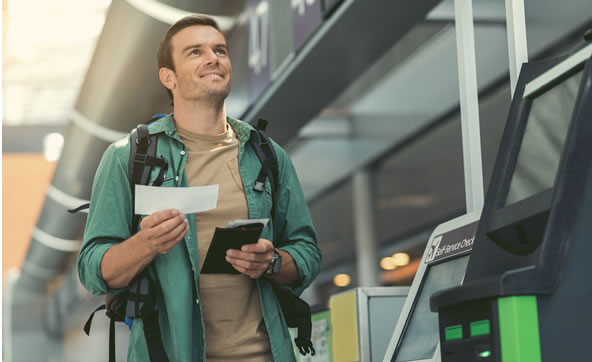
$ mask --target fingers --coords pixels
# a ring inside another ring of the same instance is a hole
[[[165,254],[169,252],[176,245],[182,240],[183,240],[188,231],[188,227],[187,220],[179,225],[167,234],[159,238],[162,242],[162,247],[160,251],[161,254]]]
[[[179,211],[175,209],[170,209],[166,210],[160,211],[154,213],[143,219],[140,225],[142,229],[147,228],[151,228],[155,226],[160,224],[165,221],[180,215]]]
[[[154,252],[163,254],[167,253],[184,238],[188,231],[188,221],[185,216],[175,209],[171,209],[154,213],[144,219],[141,223],[141,232],[149,248]]]
[[[227,255],[225,260],[230,263],[233,267],[235,269],[241,273],[255,279],[261,276],[266,270],[269,265],[269,262],[254,262],[236,258],[231,257]]]
[[[260,238],[257,243],[251,244],[246,244],[241,247],[241,251],[249,253],[266,253],[270,251],[274,248],[272,242],[266,239]]]
[[[259,263],[263,262],[267,262],[271,260],[271,253],[255,253],[245,252],[238,250],[232,249],[227,250],[227,256],[236,259],[243,260],[249,262],[255,262]]]
[[[271,244],[271,248],[266,252],[261,253],[236,250],[231,249],[227,251],[226,257],[226,261],[232,265],[237,271],[252,278],[259,278],[268,268],[272,258],[271,250],[273,249],[273,245],[267,239],[260,239],[260,242],[256,244],[251,244],[251,247],[261,243],[263,245],[267,243]],[[258,247],[256,247],[250,250],[265,250]],[[267,249],[266,245],[265,249]]]
[[[157,238],[163,238],[169,240],[176,228],[187,224],[187,218],[182,214],[175,217],[166,220],[155,226],[151,230],[153,235]]]
[[[241,267],[245,269],[246,270],[255,270],[266,269],[266,263],[264,262],[255,262],[226,256],[226,261],[227,261],[233,265]]]

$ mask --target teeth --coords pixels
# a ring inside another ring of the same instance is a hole
[[[211,74],[207,74],[202,77],[217,78],[223,78],[219,75],[214,73],[209,73]]]

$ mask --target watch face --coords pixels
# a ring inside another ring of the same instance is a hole
[[[279,272],[280,271],[282,259],[280,255],[277,251],[274,250],[273,255],[272,261],[273,267],[273,274],[275,274]]]
[[[281,257],[279,253],[274,249],[272,252],[272,258],[268,269],[266,272],[267,275],[273,275],[278,273],[281,267]]]

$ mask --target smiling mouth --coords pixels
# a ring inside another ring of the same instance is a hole
[[[217,73],[207,73],[200,76],[200,78],[218,79],[223,79],[223,76],[221,74]]]

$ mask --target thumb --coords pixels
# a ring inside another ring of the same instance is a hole
[[[241,247],[241,251],[245,252],[260,253],[265,253],[273,249],[274,247],[270,240],[260,238],[257,243],[251,244],[246,244]]]

